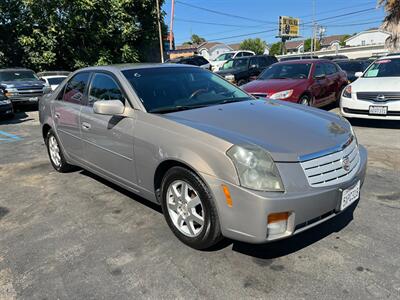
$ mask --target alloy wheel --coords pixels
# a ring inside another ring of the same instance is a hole
[[[51,159],[55,166],[59,167],[61,166],[61,160],[60,149],[58,143],[56,139],[52,134],[49,138],[48,145],[49,143],[49,150]]]
[[[176,180],[170,184],[167,190],[167,202],[168,212],[174,226],[182,233],[187,236],[192,238],[197,236],[202,232],[204,225],[204,217],[205,215],[203,205],[197,191],[188,183],[182,180]]]

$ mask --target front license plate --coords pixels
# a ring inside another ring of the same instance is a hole
[[[341,207],[340,209],[342,210],[349,206],[350,205],[358,199],[360,195],[360,181],[358,181],[356,185],[350,188],[343,191],[342,196],[341,203]]]
[[[387,108],[389,107],[385,106],[369,106],[369,114],[382,115],[387,115]]]
[[[38,101],[38,97],[33,97],[29,98],[29,101],[35,102]]]

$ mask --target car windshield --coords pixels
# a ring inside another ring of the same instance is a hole
[[[225,53],[220,55],[214,60],[217,61],[222,61],[227,60],[232,58],[234,54],[232,53]]]
[[[250,96],[238,88],[232,85],[213,73],[198,68],[182,67],[184,68],[164,67],[159,68],[151,68],[124,70],[123,73],[135,90],[144,106],[148,112],[159,113],[164,113],[213,105],[247,100],[251,99]]]
[[[361,62],[337,62],[337,63],[341,68],[343,70],[349,72],[354,72],[352,73],[364,71],[364,68]]]
[[[52,78],[48,78],[48,81],[50,85],[57,85],[61,83],[66,77],[50,77]]]
[[[222,66],[221,70],[234,69],[243,69],[247,67],[248,59],[244,58],[245,59],[233,59],[229,60]]]
[[[399,77],[400,75],[400,58],[395,58],[397,59],[384,59],[375,61],[372,65],[368,68],[363,77],[367,78],[380,77]]]
[[[258,79],[264,80],[271,79],[306,79],[308,78],[311,66],[311,63],[285,63],[283,64],[276,64],[272,65],[262,73]]]
[[[0,72],[0,81],[24,81],[35,80],[39,80],[39,79],[33,71],[7,71],[3,72]]]

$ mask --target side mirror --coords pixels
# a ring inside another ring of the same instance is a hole
[[[119,100],[102,100],[100,101],[96,101],[93,106],[93,111],[98,114],[107,115],[120,115],[124,113],[125,107],[123,103]]]
[[[250,69],[256,69],[257,67],[258,66],[254,64],[250,66]]]
[[[327,78],[326,77],[326,75],[324,74],[319,75],[315,76],[315,79],[319,80]]]
[[[355,77],[360,78],[358,77],[362,77],[363,73],[364,72],[356,72],[355,75]]]

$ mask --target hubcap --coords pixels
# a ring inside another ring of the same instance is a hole
[[[191,185],[186,182],[181,180],[177,180],[170,184],[167,191],[167,206],[169,215],[174,225],[180,232],[189,237],[194,237],[200,234],[204,225],[204,208],[196,190]]]
[[[52,161],[57,167],[61,166],[61,161],[60,150],[56,139],[54,136],[50,136],[49,141],[49,148],[50,156]]]
[[[301,104],[303,105],[307,105],[308,107],[309,103],[309,99],[308,98],[304,98],[301,100]]]

